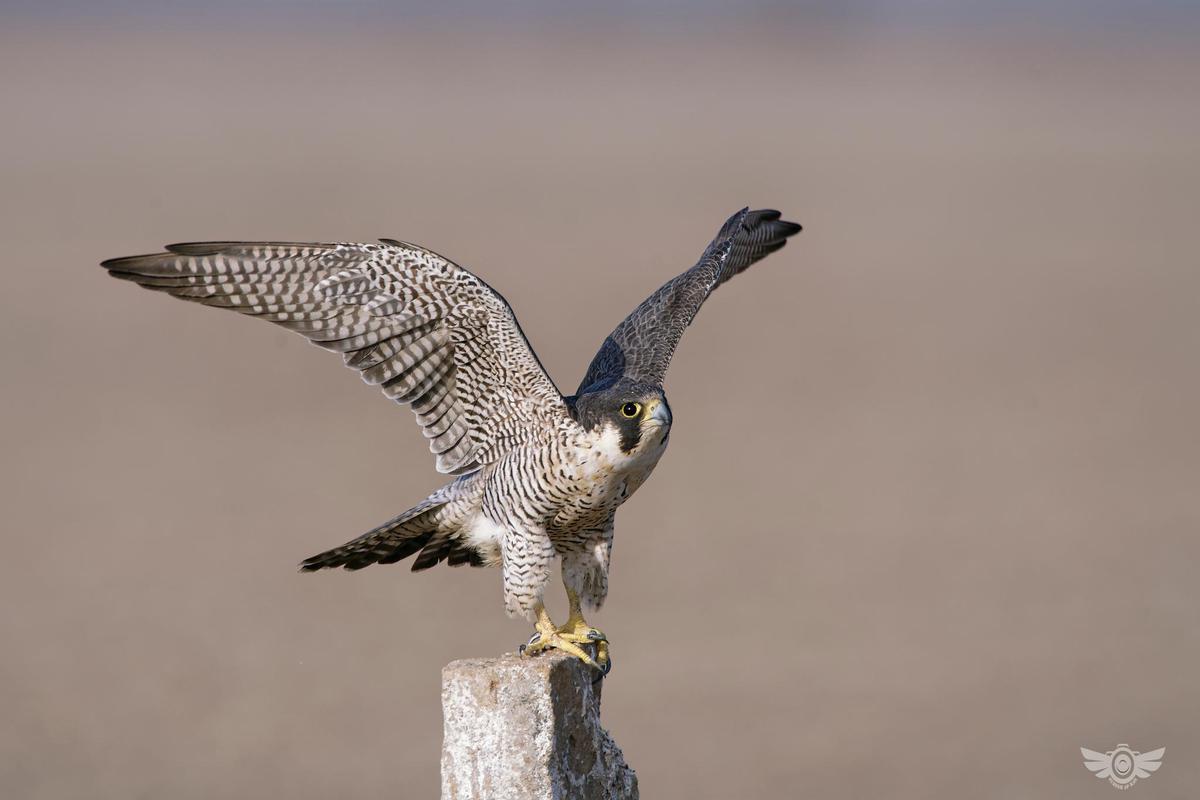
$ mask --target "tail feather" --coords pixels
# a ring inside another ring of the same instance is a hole
[[[430,498],[382,525],[342,545],[304,560],[300,566],[301,571],[309,572],[327,568],[342,567],[348,570],[358,570],[375,563],[388,564],[397,562],[414,554],[448,535],[439,534],[438,513],[447,501]],[[444,554],[441,559],[435,559],[432,563],[424,564],[419,560],[413,569],[430,566],[445,558]]]
[[[411,568],[413,572],[425,570],[432,567],[444,560],[446,560],[457,537],[457,532],[452,533],[444,531],[434,534],[423,546],[420,553]]]
[[[456,567],[465,564],[469,564],[474,567],[483,567],[488,565],[488,561],[482,553],[477,549],[468,545],[461,540],[455,540],[446,557],[447,566]]]

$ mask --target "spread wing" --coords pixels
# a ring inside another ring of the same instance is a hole
[[[763,258],[783,247],[787,238],[802,230],[800,225],[781,220],[779,211],[743,209],[728,219],[697,264],[661,287],[633,311],[606,339],[591,364],[576,394],[604,388],[624,377],[642,383],[660,385],[680,339],[703,303],[715,288]]]
[[[318,346],[342,354],[345,362],[395,401],[411,405],[441,473],[465,473],[492,462],[517,443],[569,416],[563,399],[535,356],[507,302],[474,274],[432,252],[407,243],[384,239],[381,244],[309,244],[220,242],[169,245],[164,253],[108,260],[102,265],[114,276],[182,299],[262,318],[303,335]]]
[[[1111,759],[1109,755],[1081,747],[1080,750],[1085,760],[1084,765],[1091,772],[1096,773],[1096,777],[1101,778],[1107,778],[1111,776]]]
[[[1135,754],[1134,759],[1134,766],[1135,776],[1139,778],[1148,778],[1149,774],[1157,770],[1161,765],[1161,760],[1165,752],[1165,747],[1143,753]]]

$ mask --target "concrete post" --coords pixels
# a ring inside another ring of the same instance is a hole
[[[600,681],[596,672],[572,657],[553,651],[528,658],[513,654],[491,659],[470,659],[451,662],[443,670],[444,741],[442,759],[442,800],[638,800],[637,777],[600,723]]]

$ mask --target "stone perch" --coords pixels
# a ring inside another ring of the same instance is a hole
[[[510,653],[499,658],[456,660],[442,669],[444,736],[441,770],[441,800],[638,800],[637,777],[600,723],[600,686],[596,671],[574,658],[555,651],[528,658]]]

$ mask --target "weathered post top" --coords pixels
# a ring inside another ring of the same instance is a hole
[[[638,800],[637,777],[600,723],[601,682],[595,670],[566,654],[553,652],[531,657],[508,654],[498,658],[456,660],[443,669],[444,738],[441,770],[442,800]]]

